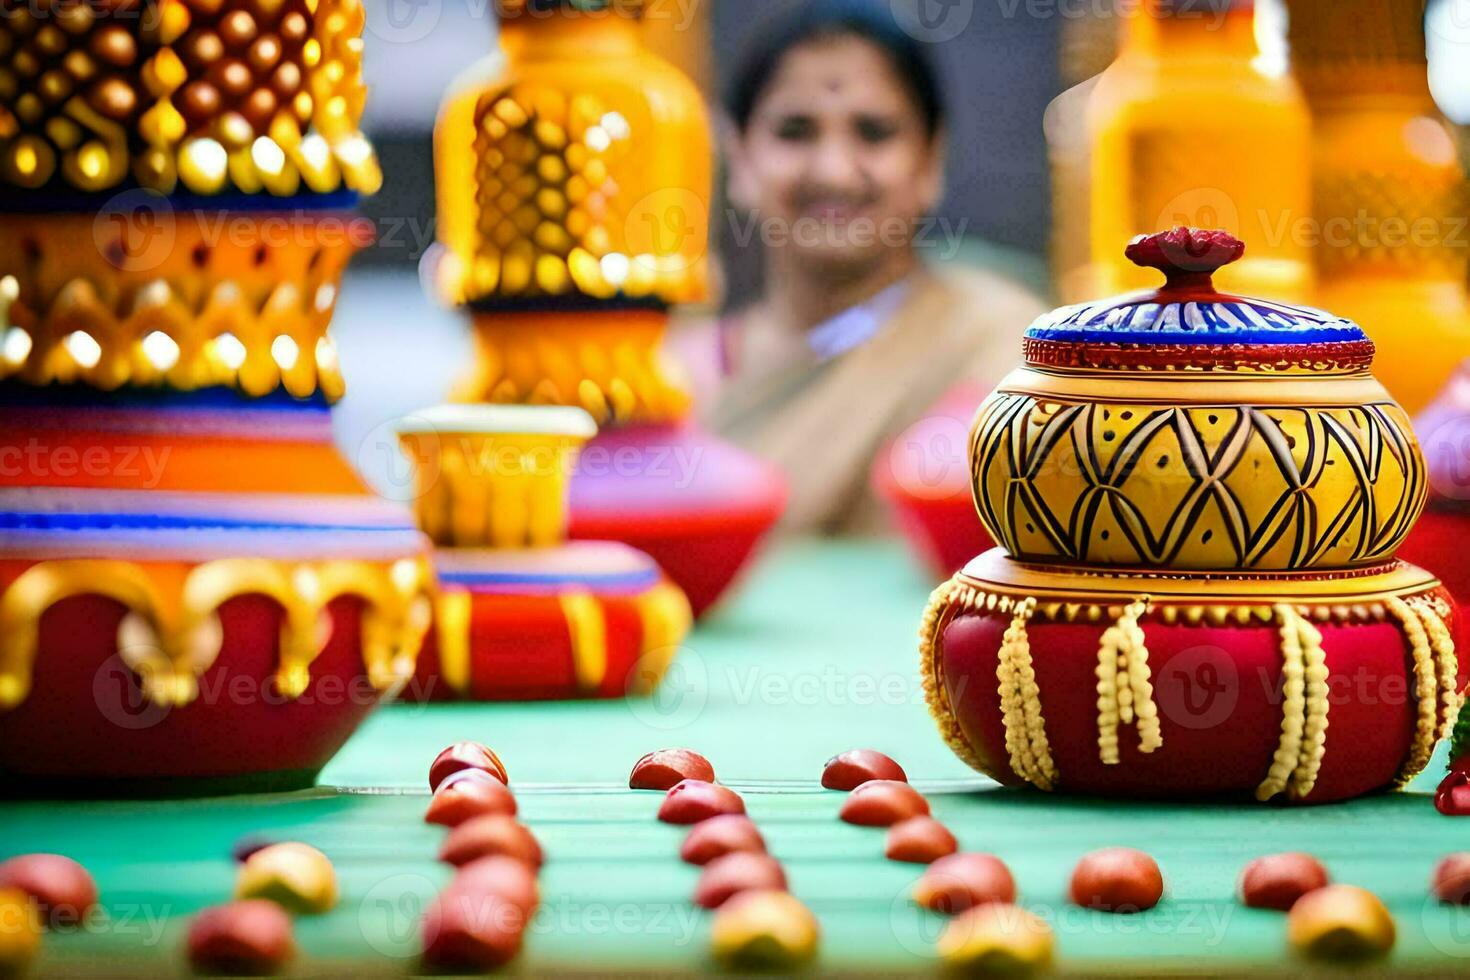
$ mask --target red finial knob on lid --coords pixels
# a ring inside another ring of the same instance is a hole
[[[1160,269],[1166,276],[1165,289],[1212,290],[1213,286],[1211,275],[1218,269],[1239,259],[1245,251],[1245,243],[1224,231],[1196,229],[1182,226],[1167,231],[1135,237],[1127,246],[1124,255],[1139,266]]]

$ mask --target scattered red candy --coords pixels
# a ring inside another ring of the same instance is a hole
[[[971,908],[990,903],[1014,904],[1016,897],[1016,886],[1013,876],[1003,861],[993,855],[978,853],[956,853],[941,858],[932,863],[914,886],[913,899],[921,907],[944,914],[955,915]]]
[[[684,779],[669,790],[660,806],[657,817],[660,821],[673,824],[693,824],[723,814],[745,814],[745,807],[742,797],[726,787],[697,779]]]
[[[1436,867],[1433,878],[1433,893],[1440,902],[1461,905],[1470,905],[1470,853],[1463,852],[1447,855]]]
[[[454,828],[444,840],[439,853],[440,860],[460,867],[481,858],[499,855],[517,859],[533,869],[539,868],[543,861],[543,854],[539,844],[531,831],[511,817],[503,815],[488,815],[473,818]]]
[[[849,823],[866,826],[889,826],[904,820],[928,815],[930,810],[927,800],[907,783],[890,780],[869,780],[851,792],[839,811],[840,819]]]
[[[786,877],[780,863],[766,853],[735,852],[718,858],[706,865],[697,883],[694,895],[694,902],[705,909],[717,908],[734,895],[749,890],[766,890],[785,891],[788,887]]]
[[[1447,816],[1470,816],[1470,773],[1465,770],[1464,766],[1470,766],[1470,759],[1457,761],[1455,768],[1440,783],[1435,796],[1435,806],[1440,813]]]
[[[904,820],[891,826],[887,834],[885,846],[885,856],[891,860],[927,864],[958,851],[958,843],[955,837],[943,824],[929,816],[920,816]]]
[[[751,820],[743,814],[723,814],[697,823],[689,833],[681,846],[680,857],[684,862],[695,865],[705,865],[718,858],[730,853],[743,852],[765,853],[766,849],[764,838]]]
[[[896,761],[884,754],[871,749],[853,749],[835,756],[825,764],[820,784],[825,788],[849,791],[870,780],[881,780],[906,782],[906,774]]]
[[[43,853],[35,853],[15,857],[0,863],[0,888],[19,889],[33,898],[42,922],[50,928],[61,928],[80,925],[86,915],[97,903],[98,891],[94,880],[82,865],[62,855]]]
[[[453,879],[453,887],[471,894],[500,897],[517,905],[529,916],[534,913],[539,904],[539,890],[534,871],[525,863],[514,858],[497,855],[474,860],[460,868]]]
[[[432,970],[450,972],[484,972],[501,967],[514,958],[520,950],[528,921],[527,911],[516,903],[498,895],[480,892],[451,883],[426,909],[422,920],[423,964]]]
[[[429,773],[429,783],[431,790],[437,790],[442,782],[453,773],[467,769],[477,769],[487,772],[508,786],[509,780],[505,767],[497,755],[484,744],[466,741],[456,743],[443,750],[432,762]]]
[[[482,780],[456,780],[452,777],[443,783],[433,797],[424,817],[426,823],[455,827],[474,817],[495,814],[514,817],[518,809],[514,795],[499,781],[489,778]]]
[[[441,792],[453,786],[465,783],[472,783],[493,784],[508,788],[508,784],[493,773],[482,769],[462,769],[452,773],[442,780],[434,792]]]
[[[693,779],[713,783],[715,775],[712,765],[706,758],[688,749],[676,748],[656,750],[645,755],[637,761],[630,775],[629,788],[668,791],[684,779]]]
[[[1110,848],[1093,852],[1085,856],[1077,865],[1071,881],[1071,899],[1077,905],[1102,911],[1125,913],[1139,912],[1152,908],[1160,901],[1163,891],[1163,879],[1157,864],[1150,856],[1140,851],[1126,848]]]
[[[291,916],[277,903],[262,898],[237,901],[203,910],[191,922],[187,936],[187,953],[190,964],[199,973],[233,975],[267,975],[279,971],[295,954]]]
[[[1260,857],[1250,862],[1242,873],[1239,889],[1242,902],[1248,907],[1289,911],[1299,898],[1330,883],[1328,871],[1315,857],[1302,853],[1284,853]]]

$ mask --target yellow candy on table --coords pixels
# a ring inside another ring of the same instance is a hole
[[[0,892],[0,976],[9,976],[22,970],[35,956],[40,946],[42,929],[38,911],[31,897],[25,892],[16,888],[2,888]]]
[[[1348,885],[1330,885],[1305,894],[1292,906],[1287,919],[1288,942],[1297,954],[1307,959],[1333,963],[1358,963],[1376,960],[1388,955],[1396,940],[1396,928],[1393,918],[1379,898],[1365,889]]]
[[[273,901],[290,911],[301,914],[320,914],[331,910],[338,901],[338,889],[334,867],[322,852],[306,844],[287,842],[266,847],[252,855],[241,867],[235,893],[237,899],[263,898]]]
[[[1013,977],[1035,975],[1051,968],[1054,955],[1055,941],[1052,929],[1044,920],[1020,906],[1003,903],[988,903],[968,910],[950,921],[938,941],[937,950],[946,967],[955,972],[976,977],[1000,976]]]
[[[710,939],[711,953],[720,964],[729,969],[779,969],[796,967],[810,960],[816,954],[820,933],[816,918],[804,904],[787,892],[756,890],[737,894],[720,907],[711,926]]]

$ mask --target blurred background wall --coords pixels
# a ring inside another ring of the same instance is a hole
[[[1040,115],[1060,89],[1058,46],[1064,21],[1077,17],[1031,15],[1047,6],[1032,0],[919,0],[934,7],[929,15],[936,59],[948,81],[946,93],[953,116],[950,183],[944,213],[975,237],[1040,258],[1046,249],[1050,192]],[[365,62],[371,90],[366,126],[382,156],[386,179],[383,192],[365,203],[365,211],[379,221],[380,241],[376,248],[356,261],[361,264],[413,264],[432,235],[431,129],[437,104],[454,77],[492,49],[495,36],[492,0],[370,0]],[[787,0],[654,0],[650,16],[668,16],[674,43],[682,45],[685,22],[693,29],[691,48],[708,36],[713,57],[707,70],[694,72],[717,95],[750,33],[771,10]],[[722,222],[725,240],[719,247],[727,263],[732,301],[748,293],[754,281],[754,256],[731,247],[729,222]],[[1090,9],[1102,0],[1070,0],[1073,7]],[[1068,9],[1069,0],[1062,0],[1055,10]]]
[[[1113,55],[1116,17],[1138,0],[891,0],[933,47],[952,111],[951,176],[943,214],[989,248],[986,257],[1044,288],[1052,199],[1042,116],[1057,93],[1103,69]],[[372,90],[366,125],[381,153],[386,175],[385,189],[364,207],[379,222],[380,241],[357,265],[413,267],[434,236],[430,132],[439,100],[454,78],[495,47],[493,0],[370,0],[366,41],[366,70]],[[659,40],[717,97],[749,34],[776,5],[801,0],[650,0],[651,16],[664,18]],[[1455,123],[1470,123],[1470,0],[1432,0],[1427,18],[1432,82],[1440,106]],[[757,255],[733,248],[729,222],[721,222],[720,250],[728,279],[728,303],[737,304],[755,288]],[[707,65],[690,55],[709,43]]]

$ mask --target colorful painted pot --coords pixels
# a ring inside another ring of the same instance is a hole
[[[219,388],[191,393],[97,392],[0,384],[0,538],[0,767],[9,783],[35,791],[86,795],[236,791],[306,786],[377,703],[407,683],[430,613],[425,542],[405,512],[370,495],[332,447],[327,405],[280,395],[250,400]]]
[[[1466,676],[1455,655],[1453,602],[1433,575],[1394,557],[1425,502],[1425,464],[1406,418],[1370,374],[1372,346],[1357,325],[1318,311],[1218,294],[1209,275],[1244,249],[1224,233],[1179,229],[1133,241],[1128,256],[1164,272],[1169,282],[1158,290],[1057,310],[1030,327],[1025,362],[980,406],[972,433],[971,458],[976,506],[1000,547],[977,558],[934,594],[922,628],[925,682],[940,729],[961,758],[1005,784],[1124,796],[1244,795],[1306,803],[1344,799],[1407,781],[1426,765],[1435,745],[1454,725]]]
[[[1424,447],[1430,486],[1427,507],[1399,553],[1406,559],[1433,570],[1443,581],[1448,591],[1462,607],[1470,598],[1470,563],[1465,557],[1470,544],[1470,370],[1461,363],[1438,398],[1415,419],[1415,428]],[[1470,815],[1470,715],[1464,716],[1452,736],[1450,774],[1445,778],[1436,797],[1436,805],[1444,814]]]
[[[454,396],[463,402],[573,406],[586,410],[604,429],[590,446],[572,482],[571,535],[577,540],[616,541],[653,557],[701,614],[725,592],[785,505],[784,481],[765,464],[686,424],[692,399],[679,372],[662,351],[671,307],[709,300],[708,250],[713,174],[711,127],[700,91],[683,73],[644,46],[641,0],[515,0],[499,5],[501,52],[472,69],[446,94],[434,132],[440,242],[433,275],[440,298],[470,314],[477,356]]]
[[[690,627],[692,615],[683,593],[666,579],[652,558],[622,543],[567,540],[567,485],[583,444],[597,431],[592,418],[580,409],[556,406],[479,406],[455,405],[418,412],[400,425],[400,437],[416,467],[416,508],[420,524],[438,546],[434,558],[440,586],[434,624],[421,657],[414,694],[427,699],[522,700],[618,697],[650,693],[662,678]]]
[[[408,682],[432,611],[426,541],[406,513],[373,497],[332,447],[328,406],[343,390],[335,349],[327,332],[346,261],[372,234],[351,212],[357,193],[375,191],[381,178],[371,146],[360,134],[362,5],[356,0],[199,3],[159,0],[143,4],[43,4],[9,10],[0,27],[5,74],[14,81],[0,96],[0,565],[0,773],[8,790],[76,795],[212,792],[307,786],[375,704]]]

